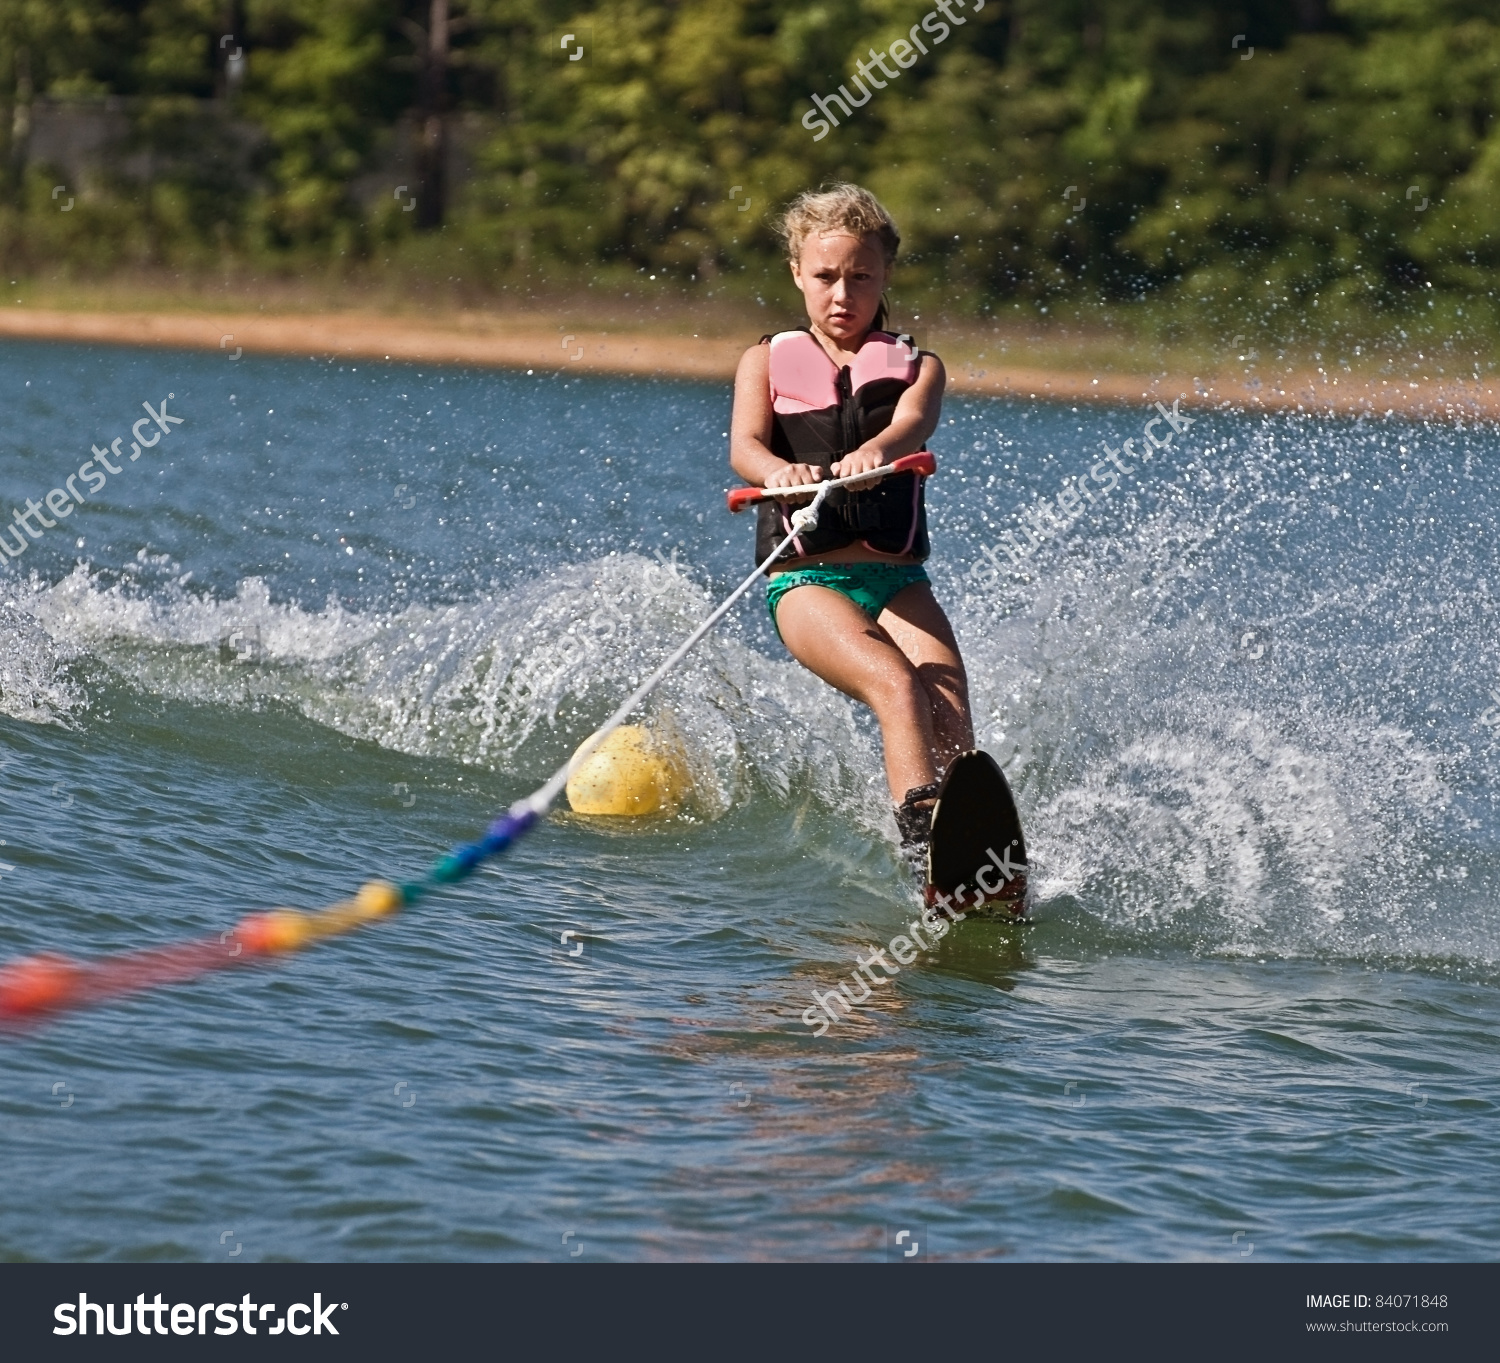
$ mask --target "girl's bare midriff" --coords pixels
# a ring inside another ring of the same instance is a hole
[[[788,561],[769,572],[768,576],[775,576],[781,573],[819,565],[862,563],[880,563],[896,565],[913,565],[920,561],[911,555],[889,555],[878,553],[861,544],[853,544],[819,555],[813,555]]]

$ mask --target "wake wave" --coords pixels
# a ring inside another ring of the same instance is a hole
[[[614,554],[590,563],[557,569],[512,589],[447,606],[414,605],[389,613],[360,614],[332,599],[321,611],[273,601],[262,579],[244,579],[230,601],[190,591],[180,579],[148,590],[128,581],[107,586],[81,565],[53,587],[34,583],[9,610],[26,627],[0,647],[13,668],[30,667],[27,707],[8,710],[18,718],[58,720],[82,707],[80,688],[66,679],[65,661],[86,653],[150,695],[231,706],[281,703],[339,732],[400,752],[448,759],[541,780],[559,765],[620,699],[714,607],[713,598],[680,569],[631,554]],[[878,829],[887,821],[879,757],[848,703],[791,662],[773,661],[723,631],[704,641],[651,700],[647,719],[673,724],[685,743],[695,779],[696,814],[714,818],[759,789],[780,800],[801,789]]]
[[[67,675],[65,664],[73,657],[73,649],[54,640],[36,619],[12,602],[0,601],[0,714],[38,724],[65,724],[86,704],[83,692]]]
[[[1003,760],[1025,815],[1041,902],[1110,940],[1149,938],[1220,953],[1500,961],[1500,931],[1486,904],[1500,888],[1500,861],[1463,794],[1495,779],[1493,741],[1479,724],[1464,655],[1482,659],[1493,633],[1489,584],[1460,547],[1446,563],[1419,541],[1394,541],[1390,558],[1372,560],[1365,529],[1347,516],[1344,477],[1298,471],[1272,436],[1258,434],[1230,457],[1210,447],[1207,459],[1050,545],[1022,573],[944,584],[970,672],[978,741]]]

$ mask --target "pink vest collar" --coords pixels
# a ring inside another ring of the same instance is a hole
[[[775,334],[770,341],[770,387],[774,411],[785,414],[800,413],[837,407],[840,401],[837,385],[839,368],[811,333],[802,329]],[[850,367],[850,390],[855,393],[872,382],[892,378],[908,386],[915,381],[921,359],[909,343],[886,331],[871,331]]]

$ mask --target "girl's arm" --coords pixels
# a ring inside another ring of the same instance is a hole
[[[831,466],[833,476],[838,477],[865,472],[922,449],[938,425],[946,377],[943,365],[936,355],[923,351],[917,378],[899,399],[890,424],[886,429]]]
[[[769,388],[769,345],[757,345],[746,351],[737,369],[731,433],[730,460],[734,472],[751,485],[769,488],[803,485],[820,481],[828,476],[820,466],[790,463],[769,449],[774,415]],[[917,380],[901,395],[888,428],[831,466],[834,477],[869,471],[923,448],[938,424],[946,377],[944,367],[936,355],[923,352]]]
[[[769,446],[773,428],[773,410],[769,387],[769,345],[759,343],[744,354],[737,369],[731,429],[730,462],[734,473],[753,486],[772,488],[802,485],[823,480],[827,473],[819,466],[792,463],[772,452]],[[810,500],[806,496],[789,500]]]

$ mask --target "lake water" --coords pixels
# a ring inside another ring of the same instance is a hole
[[[1031,925],[967,921],[819,1038],[803,1011],[913,918],[869,718],[788,661],[755,594],[648,707],[688,744],[696,795],[680,817],[627,828],[559,813],[473,879],[386,923],[271,965],[224,972],[0,1036],[0,1257],[56,1259],[883,1258],[905,1228],[941,1257],[1044,1259],[1471,1259],[1500,1253],[1500,1020],[1500,655],[1495,616],[1500,440],[1489,427],[1224,414],[1184,400],[1193,424],[1143,461],[1152,410],[949,399],[930,494],[936,581],[970,665],[980,742],[1006,764],[1028,829],[1038,896]],[[259,907],[327,904],[374,874],[407,880],[538,783],[750,567],[751,524],[723,510],[728,386],[6,342],[0,346],[0,506],[39,500],[120,435],[122,471],[0,572],[0,960],[51,949],[84,958],[215,934]],[[988,567],[979,550],[1128,436],[1127,473],[1020,563]],[[131,424],[164,399],[182,423],[130,462]]]

